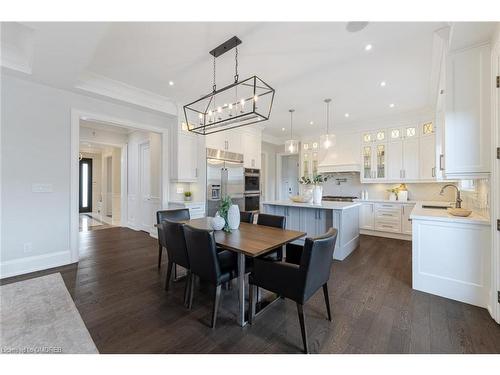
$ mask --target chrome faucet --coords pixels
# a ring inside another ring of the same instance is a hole
[[[440,195],[443,195],[444,191],[444,189],[448,187],[452,187],[456,189],[457,194],[456,196],[456,200],[455,207],[457,208],[461,208],[462,199],[461,198],[461,193],[457,186],[452,184],[447,184],[441,188]]]

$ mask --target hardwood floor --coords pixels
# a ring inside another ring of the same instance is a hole
[[[237,304],[237,284],[230,290],[223,290],[216,330],[210,329],[211,299],[209,286],[202,285],[195,289],[193,308],[190,312],[183,307],[184,281],[173,283],[168,293],[164,291],[165,265],[160,272],[157,268],[157,241],[144,233],[124,228],[116,227],[110,229],[80,233],[81,260],[78,264],[3,280],[2,284],[55,272],[60,272],[91,335],[101,353],[300,353],[302,345],[295,303],[287,300],[279,301],[257,319],[253,326],[239,327],[236,322]],[[334,322],[327,321],[322,290],[318,291],[305,306],[310,351],[314,353],[500,353],[500,328],[484,309],[420,292],[411,289],[411,242],[362,235],[360,247],[348,258],[342,262],[334,262],[329,287]]]

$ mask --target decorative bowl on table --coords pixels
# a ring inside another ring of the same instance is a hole
[[[450,214],[454,216],[467,217],[471,215],[472,211],[467,209],[461,208],[447,208],[447,210]]]

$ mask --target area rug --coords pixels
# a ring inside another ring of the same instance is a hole
[[[13,353],[45,353],[49,354],[60,353],[99,353],[59,273],[4,285],[0,287],[0,349],[2,354]]]

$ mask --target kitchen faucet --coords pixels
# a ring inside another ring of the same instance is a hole
[[[456,197],[456,202],[455,207],[457,208],[461,208],[462,199],[461,198],[461,193],[457,186],[452,184],[447,184],[441,188],[440,195],[443,195],[444,191],[444,189],[448,187],[452,187],[456,189],[457,194]]]

